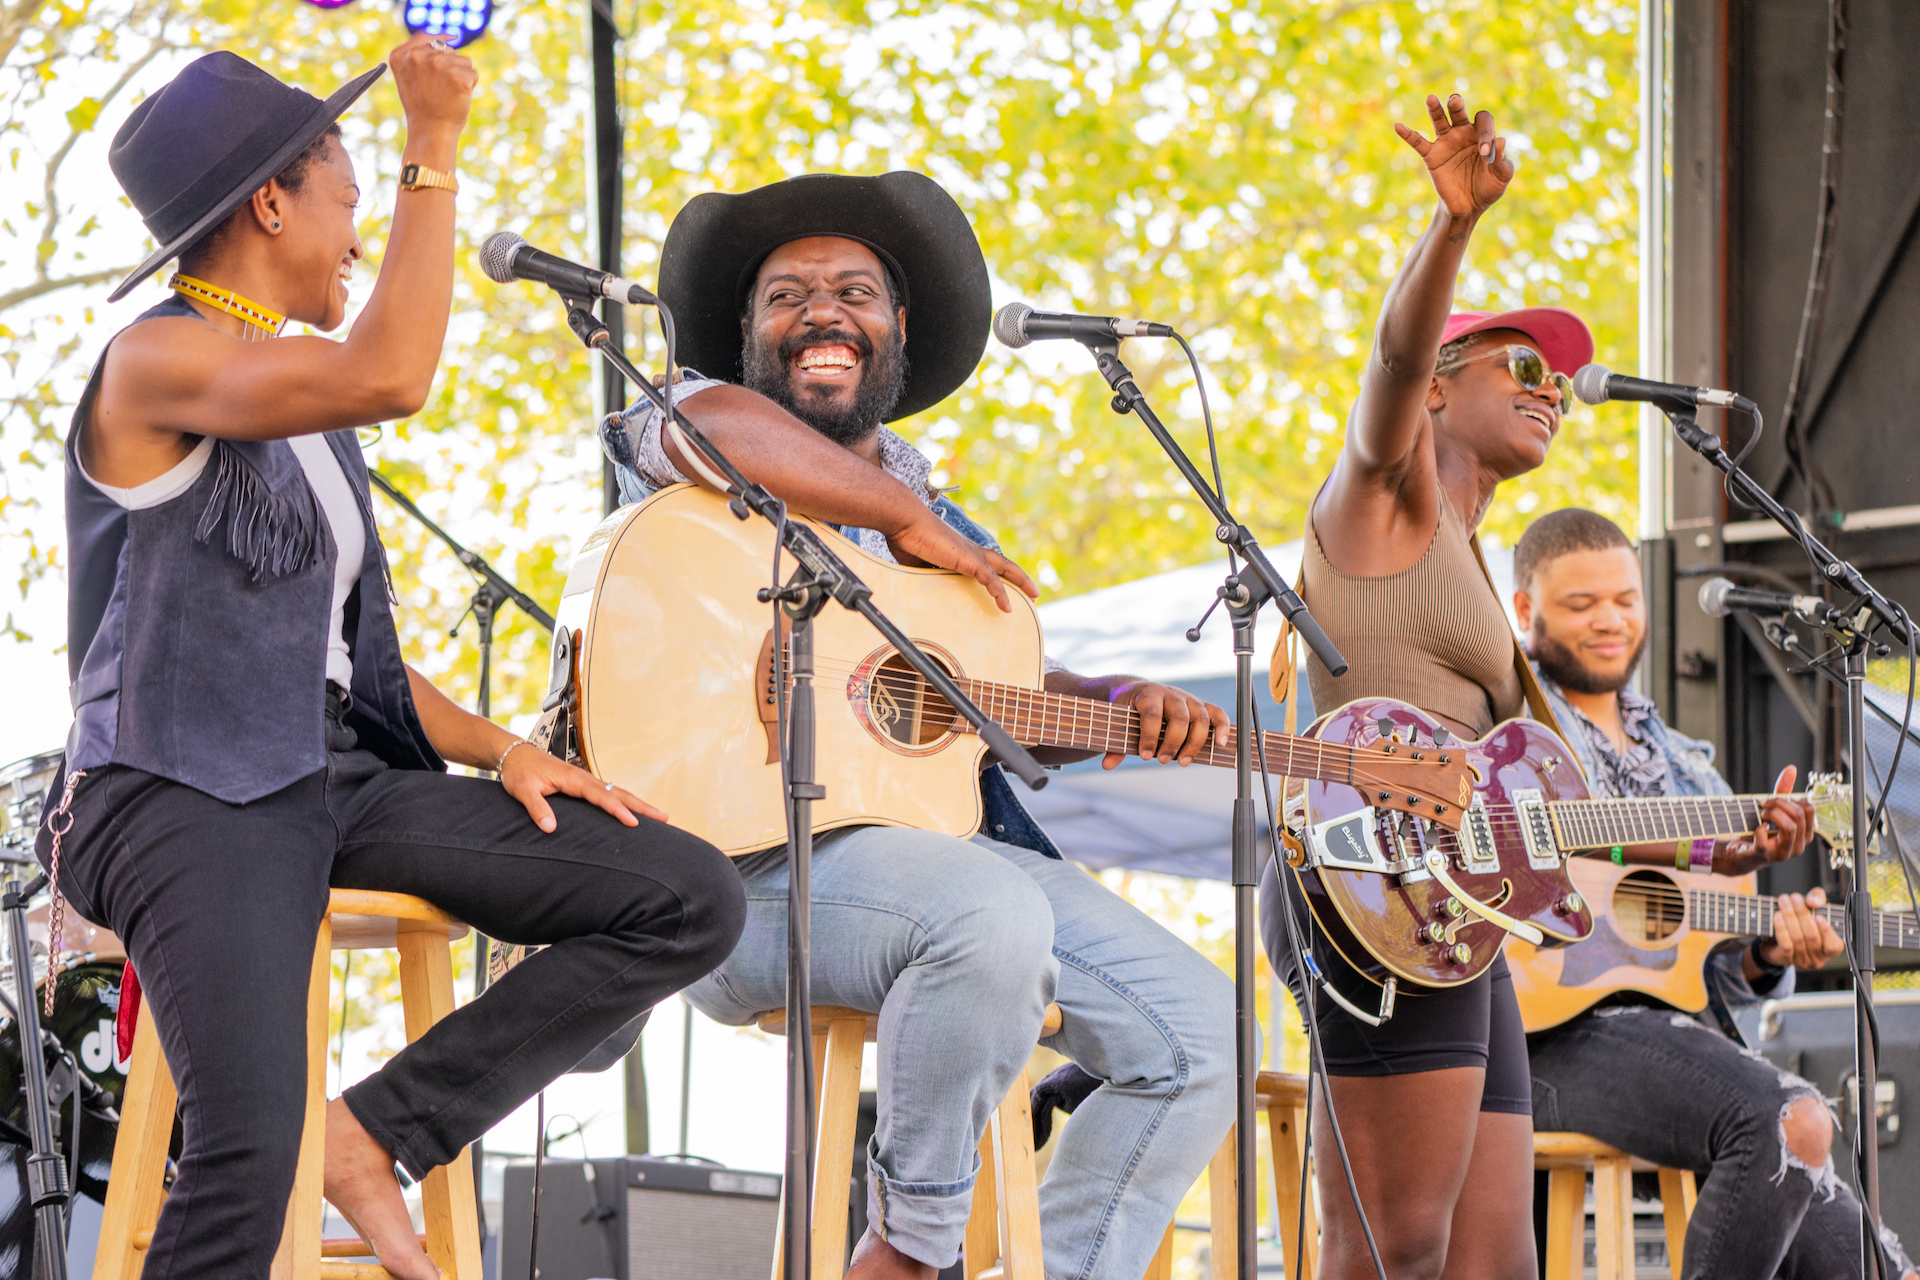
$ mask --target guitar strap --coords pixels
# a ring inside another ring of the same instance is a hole
[[[1526,703],[1533,718],[1551,729],[1565,742],[1571,746],[1571,738],[1555,716],[1517,634],[1512,636],[1515,667]],[[1497,599],[1498,594],[1477,534],[1468,540],[1489,587]],[[1584,774],[1577,752],[1572,752],[1573,766]]]

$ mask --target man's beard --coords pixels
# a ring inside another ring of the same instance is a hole
[[[1563,689],[1589,695],[1616,694],[1628,685],[1643,655],[1650,635],[1644,632],[1631,659],[1618,676],[1607,676],[1594,672],[1582,664],[1574,650],[1546,636],[1537,620],[1530,634],[1532,655],[1544,672]]]
[[[845,329],[805,331],[791,334],[772,352],[749,332],[743,354],[744,385],[769,398],[833,442],[849,448],[863,441],[882,423],[902,397],[907,374],[903,332],[898,324],[890,327],[882,348],[878,350],[862,333]],[[851,400],[840,408],[837,388],[815,387],[799,390],[789,375],[792,360],[807,347],[846,345],[860,355],[861,375]]]

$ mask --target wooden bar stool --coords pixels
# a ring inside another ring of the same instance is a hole
[[[816,1006],[811,1010],[815,1074],[817,1127],[813,1179],[812,1277],[816,1280],[838,1280],[844,1274],[855,1129],[858,1113],[863,1045],[876,1039],[878,1015],[844,1007]],[[965,1238],[965,1270],[968,1280],[1043,1280],[1028,1078],[1024,1068],[995,1112],[980,1144],[981,1166]],[[785,1009],[760,1014],[756,1026],[770,1034],[785,1035]],[[1041,1036],[1056,1034],[1062,1022],[1058,1005],[1048,1005]],[[773,1271],[778,1278],[783,1241],[777,1237]]]
[[[1698,1192],[1692,1171],[1660,1168],[1581,1133],[1538,1132],[1534,1134],[1535,1169],[1549,1171],[1546,1280],[1574,1280],[1582,1271],[1585,1178],[1590,1171],[1594,1182],[1597,1280],[1633,1280],[1635,1273],[1631,1174],[1637,1168],[1659,1173],[1670,1273],[1676,1280],[1680,1277],[1684,1237]]]
[[[1256,1106],[1267,1113],[1271,1139],[1271,1152],[1285,1264],[1291,1274],[1298,1218],[1307,1170],[1303,1120],[1307,1094],[1305,1077],[1262,1071],[1256,1080]],[[1209,1167],[1209,1212],[1213,1275],[1237,1275],[1237,1124],[1214,1156]],[[1307,1201],[1306,1245],[1299,1280],[1311,1280],[1317,1268],[1318,1238],[1317,1216],[1310,1195]],[[1160,1247],[1142,1280],[1171,1280],[1174,1225],[1170,1222]]]
[[[398,947],[405,1030],[410,1044],[454,1009],[450,946],[467,928],[424,900],[396,893],[335,889],[317,935],[307,1006],[308,1045],[305,1119],[295,1184],[271,1274],[274,1280],[390,1280],[385,1267],[328,1260],[366,1255],[370,1252],[360,1239],[321,1240],[331,949]],[[137,1280],[165,1195],[163,1179],[178,1096],[148,1006],[140,1009],[93,1274],[94,1280]],[[424,1247],[447,1280],[481,1280],[482,1270],[473,1174],[467,1150],[450,1165],[431,1170],[423,1181]]]

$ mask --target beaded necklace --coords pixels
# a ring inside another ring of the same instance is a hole
[[[169,280],[168,287],[176,292],[203,302],[229,315],[242,319],[244,326],[243,339],[252,342],[278,336],[286,322],[286,317],[238,295],[232,290],[218,287],[201,280],[176,273]]]

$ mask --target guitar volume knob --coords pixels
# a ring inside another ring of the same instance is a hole
[[[1584,898],[1576,891],[1571,891],[1555,902],[1554,909],[1557,914],[1564,916],[1570,916],[1578,914],[1585,909]]]
[[[1452,919],[1458,919],[1465,914],[1465,907],[1457,898],[1449,897],[1440,905],[1440,910],[1443,914]]]
[[[1439,922],[1433,922],[1425,926],[1421,931],[1420,936],[1421,940],[1428,943],[1439,944],[1445,942],[1446,926]]]
[[[1470,963],[1472,959],[1472,949],[1466,942],[1457,942],[1447,952],[1448,958],[1455,964],[1464,966]]]

